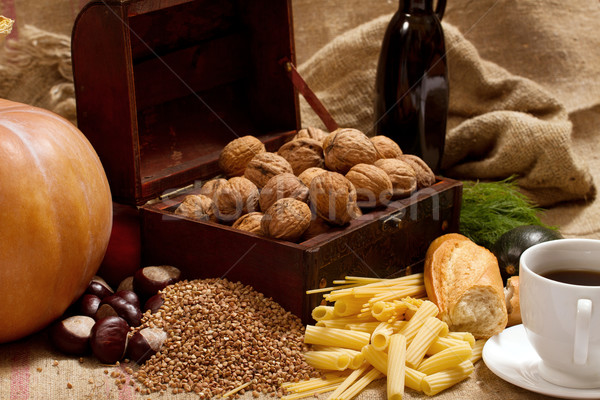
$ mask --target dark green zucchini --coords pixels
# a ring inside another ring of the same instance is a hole
[[[545,242],[551,240],[561,239],[562,235],[558,231],[538,225],[523,225],[512,229],[501,235],[495,243],[492,250],[498,260],[500,271],[505,284],[509,277],[519,275],[519,262],[521,254],[528,248],[538,243]]]

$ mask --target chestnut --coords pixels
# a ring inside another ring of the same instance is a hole
[[[95,317],[98,320],[108,316],[117,316],[121,317],[131,326],[140,326],[142,315],[140,309],[123,298],[115,294],[104,298],[101,302]]]
[[[122,359],[125,353],[128,339],[128,335],[130,328],[126,321],[122,318],[117,316],[108,316],[97,320],[91,331],[90,343],[92,351],[96,358],[101,362],[107,364],[112,364]]]
[[[178,282],[181,278],[181,271],[176,267],[165,265],[159,266],[150,266],[137,270],[134,275],[133,282],[134,291],[142,298],[147,299],[155,294],[160,290],[171,284]]]
[[[160,293],[157,293],[151,297],[145,302],[143,311],[151,310],[150,311],[152,314],[156,313],[162,305],[163,305],[164,301]]]
[[[86,289],[85,293],[89,294],[93,294],[97,296],[101,299],[114,293],[113,289],[101,277],[94,276]]]
[[[129,339],[126,353],[126,357],[140,364],[144,363],[147,360],[154,354],[158,352],[167,338],[167,333],[159,328],[145,328],[134,333]]]
[[[78,310],[81,315],[83,315],[94,318],[96,314],[102,300],[97,296],[89,293],[83,295],[78,301]]]
[[[122,290],[116,292],[115,295],[120,297],[132,304],[137,308],[139,309],[140,307],[140,302],[138,297],[136,293],[130,290]]]
[[[122,280],[118,286],[117,291],[128,290],[133,291],[133,276],[130,276]]]
[[[92,317],[80,315],[75,315],[56,322],[51,326],[49,333],[51,341],[56,348],[63,353],[71,355],[83,355],[89,352],[90,348],[91,331],[96,322]]]

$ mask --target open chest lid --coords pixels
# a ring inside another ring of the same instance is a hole
[[[275,150],[300,127],[298,95],[280,61],[286,59],[295,64],[291,0],[131,0],[113,1],[93,0],[84,7],[76,19],[72,34],[72,59],[79,128],[91,142],[103,163],[116,202],[141,205],[163,193],[218,174],[217,160],[221,150],[230,141],[240,136],[253,135],[262,140],[270,151]]]

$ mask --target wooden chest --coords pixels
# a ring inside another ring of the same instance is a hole
[[[460,182],[439,178],[437,183],[385,208],[367,213],[344,228],[337,228],[301,243],[272,240],[214,223],[197,221],[175,215],[173,211],[185,195],[197,191],[202,181],[219,175],[218,156],[224,145],[239,136],[254,135],[263,141],[269,151],[274,151],[300,129],[298,95],[281,64],[282,59],[295,63],[291,0],[141,0],[99,1],[87,3],[75,22],[72,41],[73,68],[77,102],[78,125],[97,151],[104,165],[115,201],[137,207],[140,215],[143,265],[170,264],[181,268],[187,278],[223,277],[252,286],[308,322],[310,310],[322,300],[320,295],[305,295],[305,290],[326,286],[346,275],[389,277],[419,270],[429,243],[440,234],[458,231],[462,186]]]

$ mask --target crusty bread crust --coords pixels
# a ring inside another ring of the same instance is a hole
[[[506,326],[508,317],[506,308],[503,283],[496,257],[488,250],[476,244],[464,236],[455,234],[448,234],[436,239],[430,246],[426,255],[424,280],[428,298],[439,306],[440,312],[440,318],[448,324],[451,330],[466,330],[470,332],[477,338],[488,338],[502,331]]]
[[[508,279],[507,284],[505,291],[507,312],[508,312],[508,321],[507,326],[511,326],[521,324],[522,322],[520,310],[519,291],[519,276],[514,276]]]

